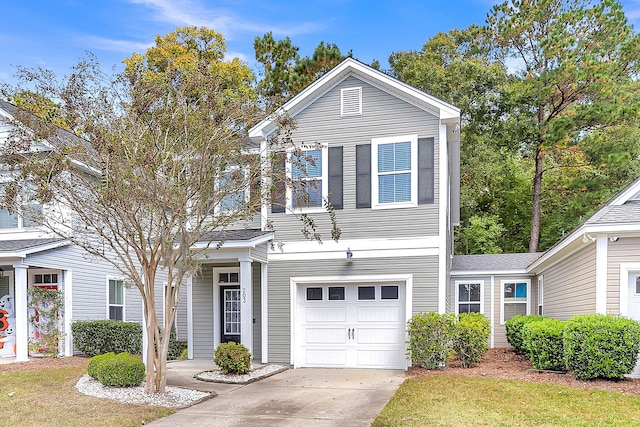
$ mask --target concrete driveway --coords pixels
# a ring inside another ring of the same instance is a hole
[[[374,419],[404,380],[404,371],[351,369],[291,369],[247,385],[234,385],[202,382],[192,379],[193,374],[209,369],[211,362],[207,362],[209,367],[193,371],[196,361],[187,361],[195,364],[191,367],[169,366],[168,384],[215,392],[218,396],[149,424],[153,426],[343,426],[370,426]]]

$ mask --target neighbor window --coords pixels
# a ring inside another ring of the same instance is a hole
[[[19,228],[27,228],[41,225],[30,217],[30,215],[40,215],[42,212],[42,204],[30,204],[26,205],[26,209],[23,216],[19,212],[15,212],[10,213],[8,209],[0,209],[0,229]],[[22,194],[21,197],[27,197],[27,195],[24,191],[32,191],[25,187]],[[5,187],[6,184],[0,184],[0,190]]]
[[[124,283],[122,280],[112,279],[108,279],[108,303],[109,319],[114,320],[124,320]]]
[[[372,140],[372,149],[373,193],[374,207],[397,206],[415,206],[417,202],[417,135],[392,138],[380,138]]]
[[[529,281],[510,281],[502,283],[503,298],[503,315],[502,322],[508,320],[517,315],[528,315],[528,293]]]
[[[291,207],[295,209],[308,208],[322,208],[325,194],[324,188],[326,183],[323,178],[325,165],[323,160],[324,154],[324,149],[312,149],[310,150],[302,150],[302,153],[291,157],[291,177],[293,181],[293,189],[289,189],[291,203]]]
[[[456,282],[457,290],[457,313],[481,313],[481,307],[482,283],[476,283]]]

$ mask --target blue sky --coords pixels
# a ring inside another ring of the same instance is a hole
[[[135,52],[144,52],[153,42],[156,35],[163,35],[179,26],[191,25],[211,27],[226,38],[228,56],[239,56],[255,69],[253,38],[271,30],[278,39],[288,36],[299,46],[301,56],[310,55],[320,41],[336,43],[344,54],[351,49],[356,58],[367,63],[377,58],[386,68],[388,55],[395,51],[420,49],[426,40],[439,32],[468,27],[471,23],[482,23],[494,2],[490,0],[288,0],[116,0],[98,1],[76,0],[0,0],[0,82],[12,82],[15,66],[44,67],[64,75],[88,50],[95,54],[105,69],[121,65],[121,60]],[[640,0],[622,0],[626,15],[637,31],[640,27]]]

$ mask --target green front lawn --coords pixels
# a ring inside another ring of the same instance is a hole
[[[86,373],[86,367],[68,367],[63,368],[0,372],[0,400],[3,411],[0,425],[11,426],[111,426],[138,426],[175,412],[168,408],[126,404],[104,399],[99,399],[85,396],[76,391],[75,382]]]
[[[407,379],[375,420],[372,426],[581,426],[640,426],[640,397],[611,392],[521,381],[447,375],[427,375]]]

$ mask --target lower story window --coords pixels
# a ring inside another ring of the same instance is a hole
[[[109,319],[114,320],[124,320],[124,285],[123,280],[109,279],[108,290],[109,293],[108,298],[109,303],[108,307],[109,315]]]
[[[514,282],[503,282],[503,321],[508,320],[517,315],[528,315],[528,291],[529,283],[524,281],[520,282]]]
[[[481,291],[482,283],[457,283],[457,291],[458,296],[457,300],[458,308],[458,313],[469,313],[473,312],[477,313],[481,313]]]

